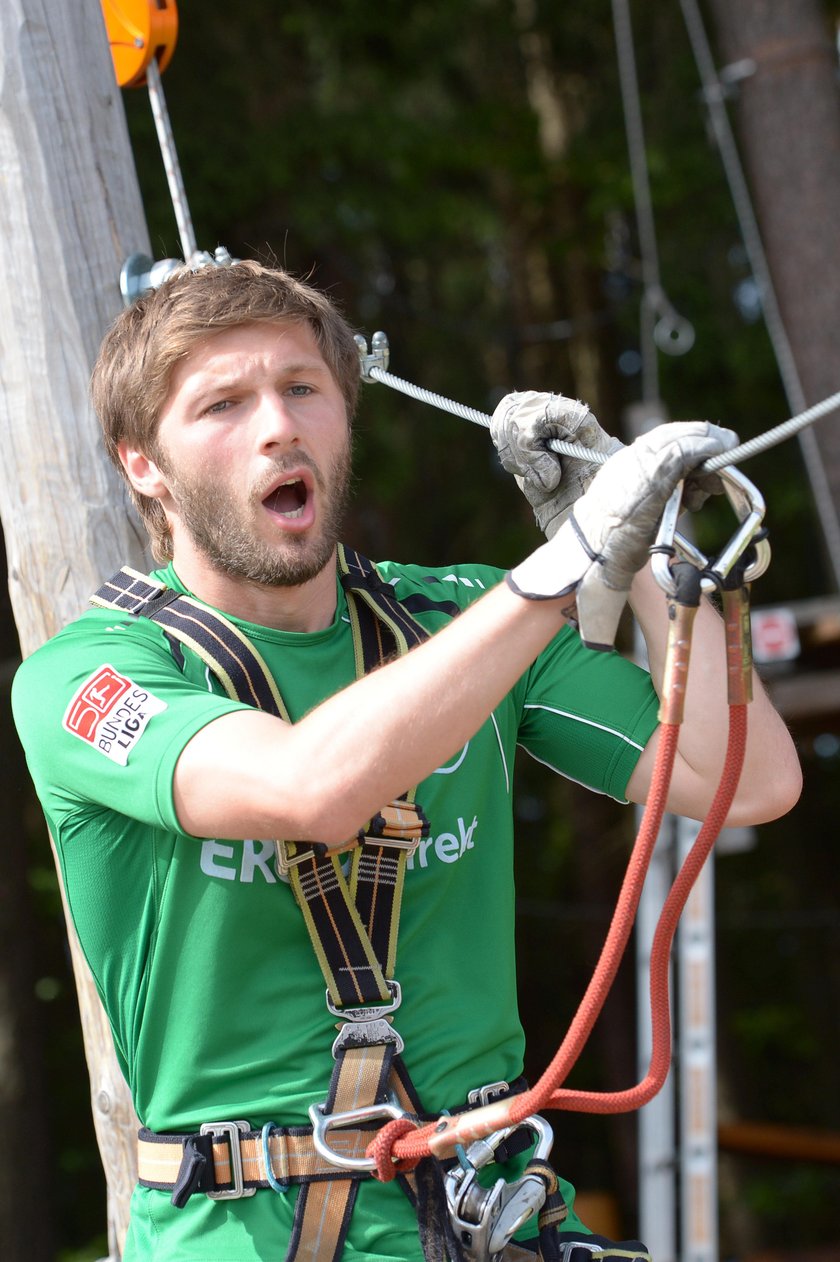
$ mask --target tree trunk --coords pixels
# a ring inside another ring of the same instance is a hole
[[[130,146],[99,5],[58,0],[3,0],[0,13],[0,340],[0,510],[7,548],[10,593],[24,657],[81,611],[100,581],[125,561],[143,565],[140,529],[130,514],[116,474],[107,463],[87,398],[87,380],[103,332],[120,309],[119,270],[128,253],[149,248]],[[109,1240],[113,1256],[122,1251],[130,1190],[135,1180],[135,1119],[126,1085],[117,1067],[108,1026],[71,928],[70,933],[90,1073],[94,1118],[109,1187]],[[26,1060],[27,1047],[17,1048],[18,1061]]]
[[[757,218],[783,322],[791,348],[806,405],[811,405],[840,390],[840,288],[836,279],[840,272],[840,101],[836,52],[824,7],[819,0],[737,0],[709,0],[716,23],[721,63],[745,62],[746,76],[738,80],[735,111]],[[814,432],[836,510],[840,507],[840,417],[836,413],[818,422]]]

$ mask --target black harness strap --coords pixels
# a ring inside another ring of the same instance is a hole
[[[92,604],[148,618],[193,650],[218,678],[229,696],[290,721],[287,711],[273,678],[260,654],[234,624],[193,598],[149,581],[148,577],[126,567],[99,588],[91,599]]]

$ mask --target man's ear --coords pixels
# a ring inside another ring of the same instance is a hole
[[[119,457],[128,479],[135,491],[149,498],[156,499],[164,498],[170,491],[163,473],[153,459],[125,442],[120,442],[117,449]]]

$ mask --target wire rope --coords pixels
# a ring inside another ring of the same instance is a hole
[[[740,463],[763,452],[801,432],[820,418],[840,408],[840,391],[776,426],[724,453],[709,459],[699,466],[699,471],[705,473],[715,472],[727,466]],[[367,370],[368,377],[419,401],[489,429],[492,419],[490,415],[409,382],[375,365]],[[550,449],[558,454],[600,465],[606,463],[608,456],[577,444],[554,439],[547,444]]]
[[[640,253],[643,293],[641,319],[642,394],[647,402],[657,401],[659,394],[657,349],[673,355],[686,353],[694,343],[694,330],[690,323],[676,312],[662,286],[652,200],[649,180],[645,138],[628,0],[613,0],[612,6],[621,96],[627,141]]]
[[[146,70],[148,92],[174,213],[176,220],[184,260],[188,264],[197,251],[197,245],[179,161],[165,98],[157,58],[152,58]]]

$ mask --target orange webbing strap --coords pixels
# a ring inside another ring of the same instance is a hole
[[[297,1199],[291,1238],[284,1262],[336,1262],[341,1257],[359,1182],[350,1178],[335,1177],[324,1182],[303,1184]],[[342,1051],[337,1059],[324,1109],[331,1114],[346,1112],[385,1101],[394,1049],[392,1044],[376,1044]],[[330,1141],[340,1145],[344,1156],[343,1135],[341,1130]]]
[[[314,1147],[310,1128],[275,1128],[265,1142],[275,1180],[282,1185],[294,1185],[312,1180],[331,1180],[341,1176],[334,1165],[318,1154]],[[178,1179],[182,1163],[184,1135],[156,1134],[141,1128],[138,1140],[138,1176],[142,1186],[171,1192]],[[264,1142],[260,1131],[250,1131],[242,1136],[239,1143],[245,1188],[269,1188],[271,1184],[266,1171]],[[212,1140],[213,1166],[213,1181],[219,1190],[230,1190],[234,1186],[230,1142],[226,1137],[220,1136]],[[348,1128],[341,1131],[342,1152],[351,1157],[363,1158],[371,1136],[370,1130]]]

